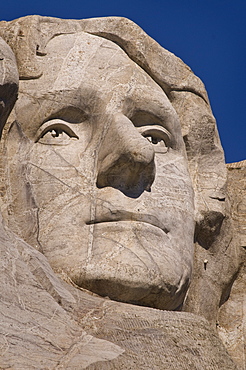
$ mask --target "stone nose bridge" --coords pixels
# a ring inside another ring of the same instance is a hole
[[[144,190],[150,191],[151,184],[153,183],[155,176],[154,151],[151,143],[141,135],[128,118],[122,114],[118,113],[114,116],[113,121],[104,138],[99,151],[98,162],[98,168],[97,185],[99,188],[106,187],[112,187],[119,190],[129,197],[137,197],[141,195]]]

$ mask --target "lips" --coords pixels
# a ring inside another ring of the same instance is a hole
[[[169,234],[169,230],[164,226],[162,224],[156,216],[149,214],[145,214],[133,212],[131,212],[123,210],[112,210],[100,215],[96,215],[96,217],[86,222],[87,225],[95,224],[112,222],[129,221],[141,222],[149,224],[158,228],[162,230],[165,234]]]

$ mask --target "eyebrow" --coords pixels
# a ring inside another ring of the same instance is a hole
[[[150,114],[158,120],[160,125],[162,125],[171,132],[176,129],[176,121],[174,118],[178,115],[173,106],[171,102],[165,93],[158,84],[157,84],[152,80],[154,84],[153,87],[157,87],[157,94],[151,94],[151,88],[144,86],[144,90],[142,94],[138,88],[131,91],[128,97],[130,102],[130,106],[132,106],[133,113],[137,111]],[[174,125],[167,124],[173,122]]]
[[[38,111],[40,116],[43,117],[41,125],[42,124],[51,119],[62,119],[66,120],[71,123],[81,123],[86,119],[93,113],[94,107],[100,105],[100,98],[96,95],[94,90],[90,88],[86,88],[82,87],[82,91],[78,88],[76,91],[68,89],[55,91],[53,90],[33,92],[28,93],[24,90],[19,92],[23,94],[23,95],[27,95],[39,103]]]
[[[132,116],[131,117],[130,115],[131,119],[136,127],[148,124],[154,124],[163,125],[163,117],[160,115],[159,115],[148,109],[140,109],[136,108]]]
[[[72,124],[76,124],[80,123],[84,121],[88,118],[88,114],[83,110],[79,108],[74,106],[69,105],[66,107],[64,107],[59,110],[54,112],[45,119],[43,123],[44,123],[50,120],[57,119],[62,119]]]
[[[178,118],[177,114],[170,102],[171,109],[167,108],[163,108],[157,102],[149,100],[146,107],[146,100],[145,102],[145,106],[143,106],[144,101],[139,101],[135,106],[131,119],[135,120],[135,125],[138,126],[140,122],[138,124],[138,119],[143,119],[144,124],[147,124],[149,117],[151,121],[157,120],[152,124],[157,124],[164,127],[166,129],[173,135],[176,129],[177,124],[176,118]]]

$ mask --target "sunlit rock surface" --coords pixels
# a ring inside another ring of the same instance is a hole
[[[226,189],[227,175],[222,148],[204,85],[181,60],[163,48],[134,23],[124,18],[114,17],[79,20],[66,20],[36,16],[29,16],[9,22],[0,22],[1,50],[0,66],[1,78],[1,176],[1,210],[3,221],[1,236],[1,297],[1,368],[132,369],[237,369],[231,358],[241,367],[240,350],[242,341],[228,346],[228,331],[233,330],[234,339],[242,334],[225,326],[234,324],[226,320],[230,289],[239,272],[243,259],[238,236],[243,222],[236,223],[231,210],[237,202]],[[216,322],[221,338],[230,351],[228,355],[216,331]],[[241,292],[240,280],[236,280],[235,287]],[[19,76],[19,93],[17,98],[18,72]]]

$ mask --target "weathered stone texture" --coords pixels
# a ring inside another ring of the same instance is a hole
[[[7,119],[13,107],[17,97],[17,95],[19,80],[18,69],[17,71],[15,57],[11,49],[0,36],[0,136],[2,131],[2,130]]]
[[[185,369],[237,369],[217,335],[215,325],[219,315],[220,335],[238,366],[242,368],[243,327],[242,275],[235,281],[229,301],[230,289],[238,274],[243,257],[238,245],[244,246],[245,179],[243,170],[231,169],[236,175],[236,187],[229,186],[229,200],[226,187],[227,177],[223,151],[204,85],[181,60],[163,48],[134,23],[124,18],[114,17],[79,20],[63,20],[49,17],[29,16],[9,22],[0,22],[0,122],[3,131],[0,145],[1,201],[0,206],[4,224],[1,228],[1,298],[1,352],[0,367],[4,369]],[[238,309],[234,316],[240,327],[236,329],[229,317],[231,310],[236,305]],[[19,95],[16,103],[18,83],[19,72]]]
[[[1,349],[0,358],[0,369],[44,369],[73,368],[84,369],[93,362],[110,360],[120,355],[123,351],[120,347],[104,340],[100,340],[87,334],[65,310],[61,304],[71,311],[76,302],[72,295],[66,290],[51,269],[44,256],[10,233],[5,231],[1,222],[1,258],[0,265],[1,282],[0,293],[1,300],[0,307],[0,345]]]
[[[236,369],[229,357],[226,353],[214,330],[206,320],[196,315],[178,312],[170,312],[119,303],[97,297],[71,286],[66,286],[53,273],[45,257],[9,232],[5,231],[1,226],[1,330],[1,351],[0,368],[5,369],[85,369],[200,369]]]
[[[229,298],[227,302],[220,308],[218,319],[218,329],[220,336],[233,359],[240,369],[245,370],[246,368],[246,261],[246,178],[246,161],[239,162],[233,163],[227,165],[228,173],[228,190],[231,206],[231,212],[234,229],[234,234],[241,251],[242,262],[240,271],[232,287],[231,291],[228,292]]]

